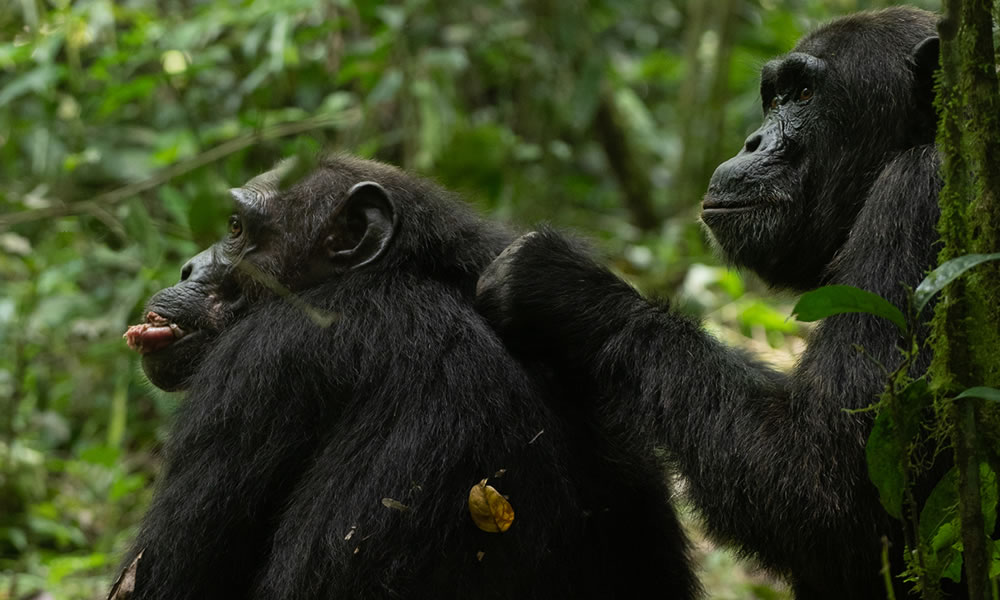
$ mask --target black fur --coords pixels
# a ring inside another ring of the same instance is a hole
[[[794,372],[783,374],[707,335],[697,323],[643,298],[569,241],[547,229],[525,238],[486,271],[480,281],[480,306],[512,348],[525,355],[547,357],[560,369],[587,377],[605,399],[601,405],[609,431],[632,441],[641,453],[655,443],[665,445],[689,483],[689,493],[714,537],[737,547],[791,580],[797,599],[882,599],[886,594],[880,573],[881,537],[889,537],[896,574],[901,564],[901,529],[883,510],[867,474],[864,450],[873,415],[844,411],[873,404],[886,382],[878,363],[891,368],[899,363],[897,330],[885,319],[859,314],[832,316],[818,327]],[[932,120],[928,116],[927,81],[935,65],[918,65],[913,48],[935,34],[935,15],[914,9],[896,8],[839,19],[803,39],[789,56],[766,65],[761,84],[767,119],[737,157],[720,166],[706,195],[704,220],[728,260],[753,269],[774,286],[805,290],[821,284],[849,284],[875,292],[903,307],[905,286],[915,286],[934,262],[939,181]],[[897,580],[897,598],[907,591]]]
[[[211,322],[197,352],[166,349],[144,355],[148,363],[187,364],[162,371],[177,376],[162,383],[189,390],[170,436],[164,475],[126,565],[141,551],[134,597],[143,599],[540,598],[632,598],[656,589],[662,598],[696,598],[698,586],[688,566],[686,541],[671,507],[661,468],[651,463],[626,463],[542,369],[517,364],[471,305],[477,276],[512,238],[509,234],[479,219],[443,190],[385,165],[338,157],[275,199],[266,217],[243,215],[246,231],[213,251],[215,269],[201,258],[185,269],[183,282],[156,295],[149,308],[177,323]],[[385,253],[372,263],[317,280],[314,248],[328,243],[331,229],[352,240],[354,220],[329,228],[330,215],[342,214],[354,183],[375,180],[393,200],[396,230]],[[504,533],[485,533],[473,525],[467,504],[470,487],[485,478],[510,500],[516,513],[512,527]],[[198,320],[197,311],[212,311],[218,297],[231,304],[224,317]],[[260,283],[270,277],[296,294],[294,302]],[[250,262],[260,273],[252,278],[234,264]],[[330,326],[319,325],[313,315],[336,314]]]

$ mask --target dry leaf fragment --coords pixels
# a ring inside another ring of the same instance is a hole
[[[476,526],[484,532],[503,532],[509,529],[514,519],[514,512],[510,502],[499,493],[493,486],[487,485],[487,479],[483,479],[470,489],[468,502],[470,514]]]
[[[121,573],[114,583],[108,595],[108,600],[127,600],[132,597],[135,588],[137,571],[138,564],[143,555],[145,548],[136,555],[136,556],[126,569]]]
[[[398,510],[402,512],[406,512],[410,510],[410,507],[402,503],[397,500],[391,498],[385,497],[381,501],[384,506],[391,509]]]

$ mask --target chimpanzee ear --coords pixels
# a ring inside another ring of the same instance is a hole
[[[935,76],[940,67],[939,55],[940,51],[939,37],[931,36],[918,43],[912,51],[912,59],[914,74],[915,91],[918,101],[922,104],[933,103],[935,91],[934,90]]]
[[[337,209],[324,242],[325,251],[335,270],[342,272],[369,264],[378,259],[387,249],[398,227],[398,219],[395,203],[386,190],[376,182],[366,181],[356,184],[351,188],[343,202]]]

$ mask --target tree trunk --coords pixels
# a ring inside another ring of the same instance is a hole
[[[939,261],[971,253],[1000,252],[1000,104],[994,54],[990,0],[945,0],[945,16],[940,25],[942,72],[937,101],[941,117],[938,142],[942,153],[944,188],[940,196],[941,210],[939,229],[944,246]],[[934,315],[934,356],[932,371],[938,395],[949,398],[972,386],[1000,387],[1000,276],[1000,266],[995,262],[981,265],[946,288]],[[979,399],[952,400],[945,411],[952,423],[956,465],[959,473],[959,507],[961,518],[965,579],[971,600],[986,600],[991,597],[988,576],[990,561],[981,502],[979,464],[986,459],[986,438],[978,426],[987,412],[997,413],[995,407],[987,409]]]

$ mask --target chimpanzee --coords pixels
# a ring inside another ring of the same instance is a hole
[[[591,380],[609,432],[665,447],[688,481],[689,496],[702,513],[712,534],[789,578],[798,599],[884,598],[886,593],[880,572],[881,538],[887,535],[898,572],[903,544],[899,527],[882,509],[865,467],[864,448],[873,414],[845,411],[872,405],[886,382],[881,366],[899,365],[898,334],[890,321],[862,314],[837,315],[821,322],[793,373],[774,371],[745,352],[725,346],[666,304],[649,302],[587,255],[578,245],[547,229],[521,237],[486,270],[479,284],[479,306],[511,348],[526,356],[547,357],[557,368]],[[828,284],[847,284],[873,291],[904,307],[906,286],[914,286],[934,263],[939,183],[932,84],[938,58],[935,14],[912,8],[898,7],[836,19],[803,38],[789,54],[765,64],[760,75],[764,122],[735,157],[717,167],[704,198],[702,221],[728,262],[754,271],[775,288],[805,290]],[[906,593],[898,580],[897,598]]]
[[[142,353],[143,368],[156,387],[187,392],[168,443],[165,469],[126,565],[130,589],[115,596],[145,599],[510,598],[631,598],[657,590],[661,598],[697,598],[699,587],[689,567],[686,539],[671,507],[661,467],[653,463],[625,463],[621,451],[607,441],[548,368],[515,362],[473,306],[477,276],[514,237],[477,217],[446,191],[387,165],[337,155],[291,186],[280,182],[296,169],[284,163],[231,192],[236,206],[227,237],[184,265],[179,283],[151,297],[144,322],[125,333],[130,345]],[[480,530],[470,515],[470,490],[483,480],[510,501],[514,520],[504,532]]]

